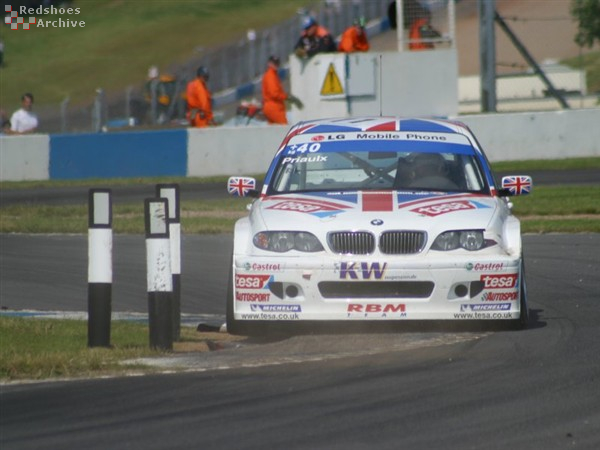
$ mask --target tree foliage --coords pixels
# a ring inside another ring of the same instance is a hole
[[[575,37],[575,41],[578,45],[591,47],[597,39],[600,43],[600,0],[573,0],[571,6],[571,13],[575,20],[579,21],[578,31]]]

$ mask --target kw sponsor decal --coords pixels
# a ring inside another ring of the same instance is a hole
[[[379,280],[383,278],[387,267],[387,263],[382,264],[378,262],[369,263],[367,262],[342,262],[339,269],[340,273],[340,279],[375,279]]]
[[[406,304],[382,304],[369,303],[365,304],[347,304],[347,318],[355,317],[359,315],[366,318],[384,317],[388,317],[388,315],[392,315],[395,317],[406,317]]]
[[[243,292],[237,291],[235,295],[236,301],[245,302],[268,302],[270,299],[270,293]]]
[[[236,275],[235,284],[236,288],[257,289],[268,289],[269,282],[273,281],[273,277],[270,275]]]
[[[301,312],[301,305],[275,304],[277,305],[251,305],[251,311],[272,312]]]
[[[500,303],[496,304],[462,304],[460,308],[461,312],[470,311],[505,311],[511,309],[511,303]]]
[[[517,284],[518,274],[514,273],[515,274],[498,274],[492,275],[488,274],[480,276],[480,281],[484,282],[484,289],[502,289],[515,288]]]
[[[482,301],[515,301],[519,299],[519,293],[516,291],[512,292],[485,292],[482,297]]]

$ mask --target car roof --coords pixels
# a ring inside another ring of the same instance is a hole
[[[300,134],[329,133],[340,132],[373,131],[392,131],[415,132],[437,132],[463,134],[463,135],[472,136],[467,126],[460,122],[437,118],[409,118],[389,116],[365,116],[362,117],[322,119],[300,122],[293,126],[288,133],[288,138]]]

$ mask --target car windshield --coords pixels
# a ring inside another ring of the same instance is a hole
[[[272,193],[282,193],[304,191],[337,191],[390,189],[399,190],[426,190],[437,191],[482,192],[487,190],[487,185],[474,155],[466,152],[456,153],[373,151],[345,151],[318,153],[318,152],[292,156],[283,154],[280,158],[272,178],[271,189]]]

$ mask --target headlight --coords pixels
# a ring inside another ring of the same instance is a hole
[[[255,246],[263,250],[278,252],[283,253],[294,249],[303,252],[315,252],[322,251],[323,247],[319,241],[313,234],[305,232],[285,231],[267,231],[258,233],[253,237],[253,242]]]
[[[432,250],[447,251],[454,250],[458,248],[462,248],[469,251],[474,251],[479,250],[484,247],[485,242],[482,230],[464,230],[462,231],[448,231],[441,234],[436,238],[431,248]]]

